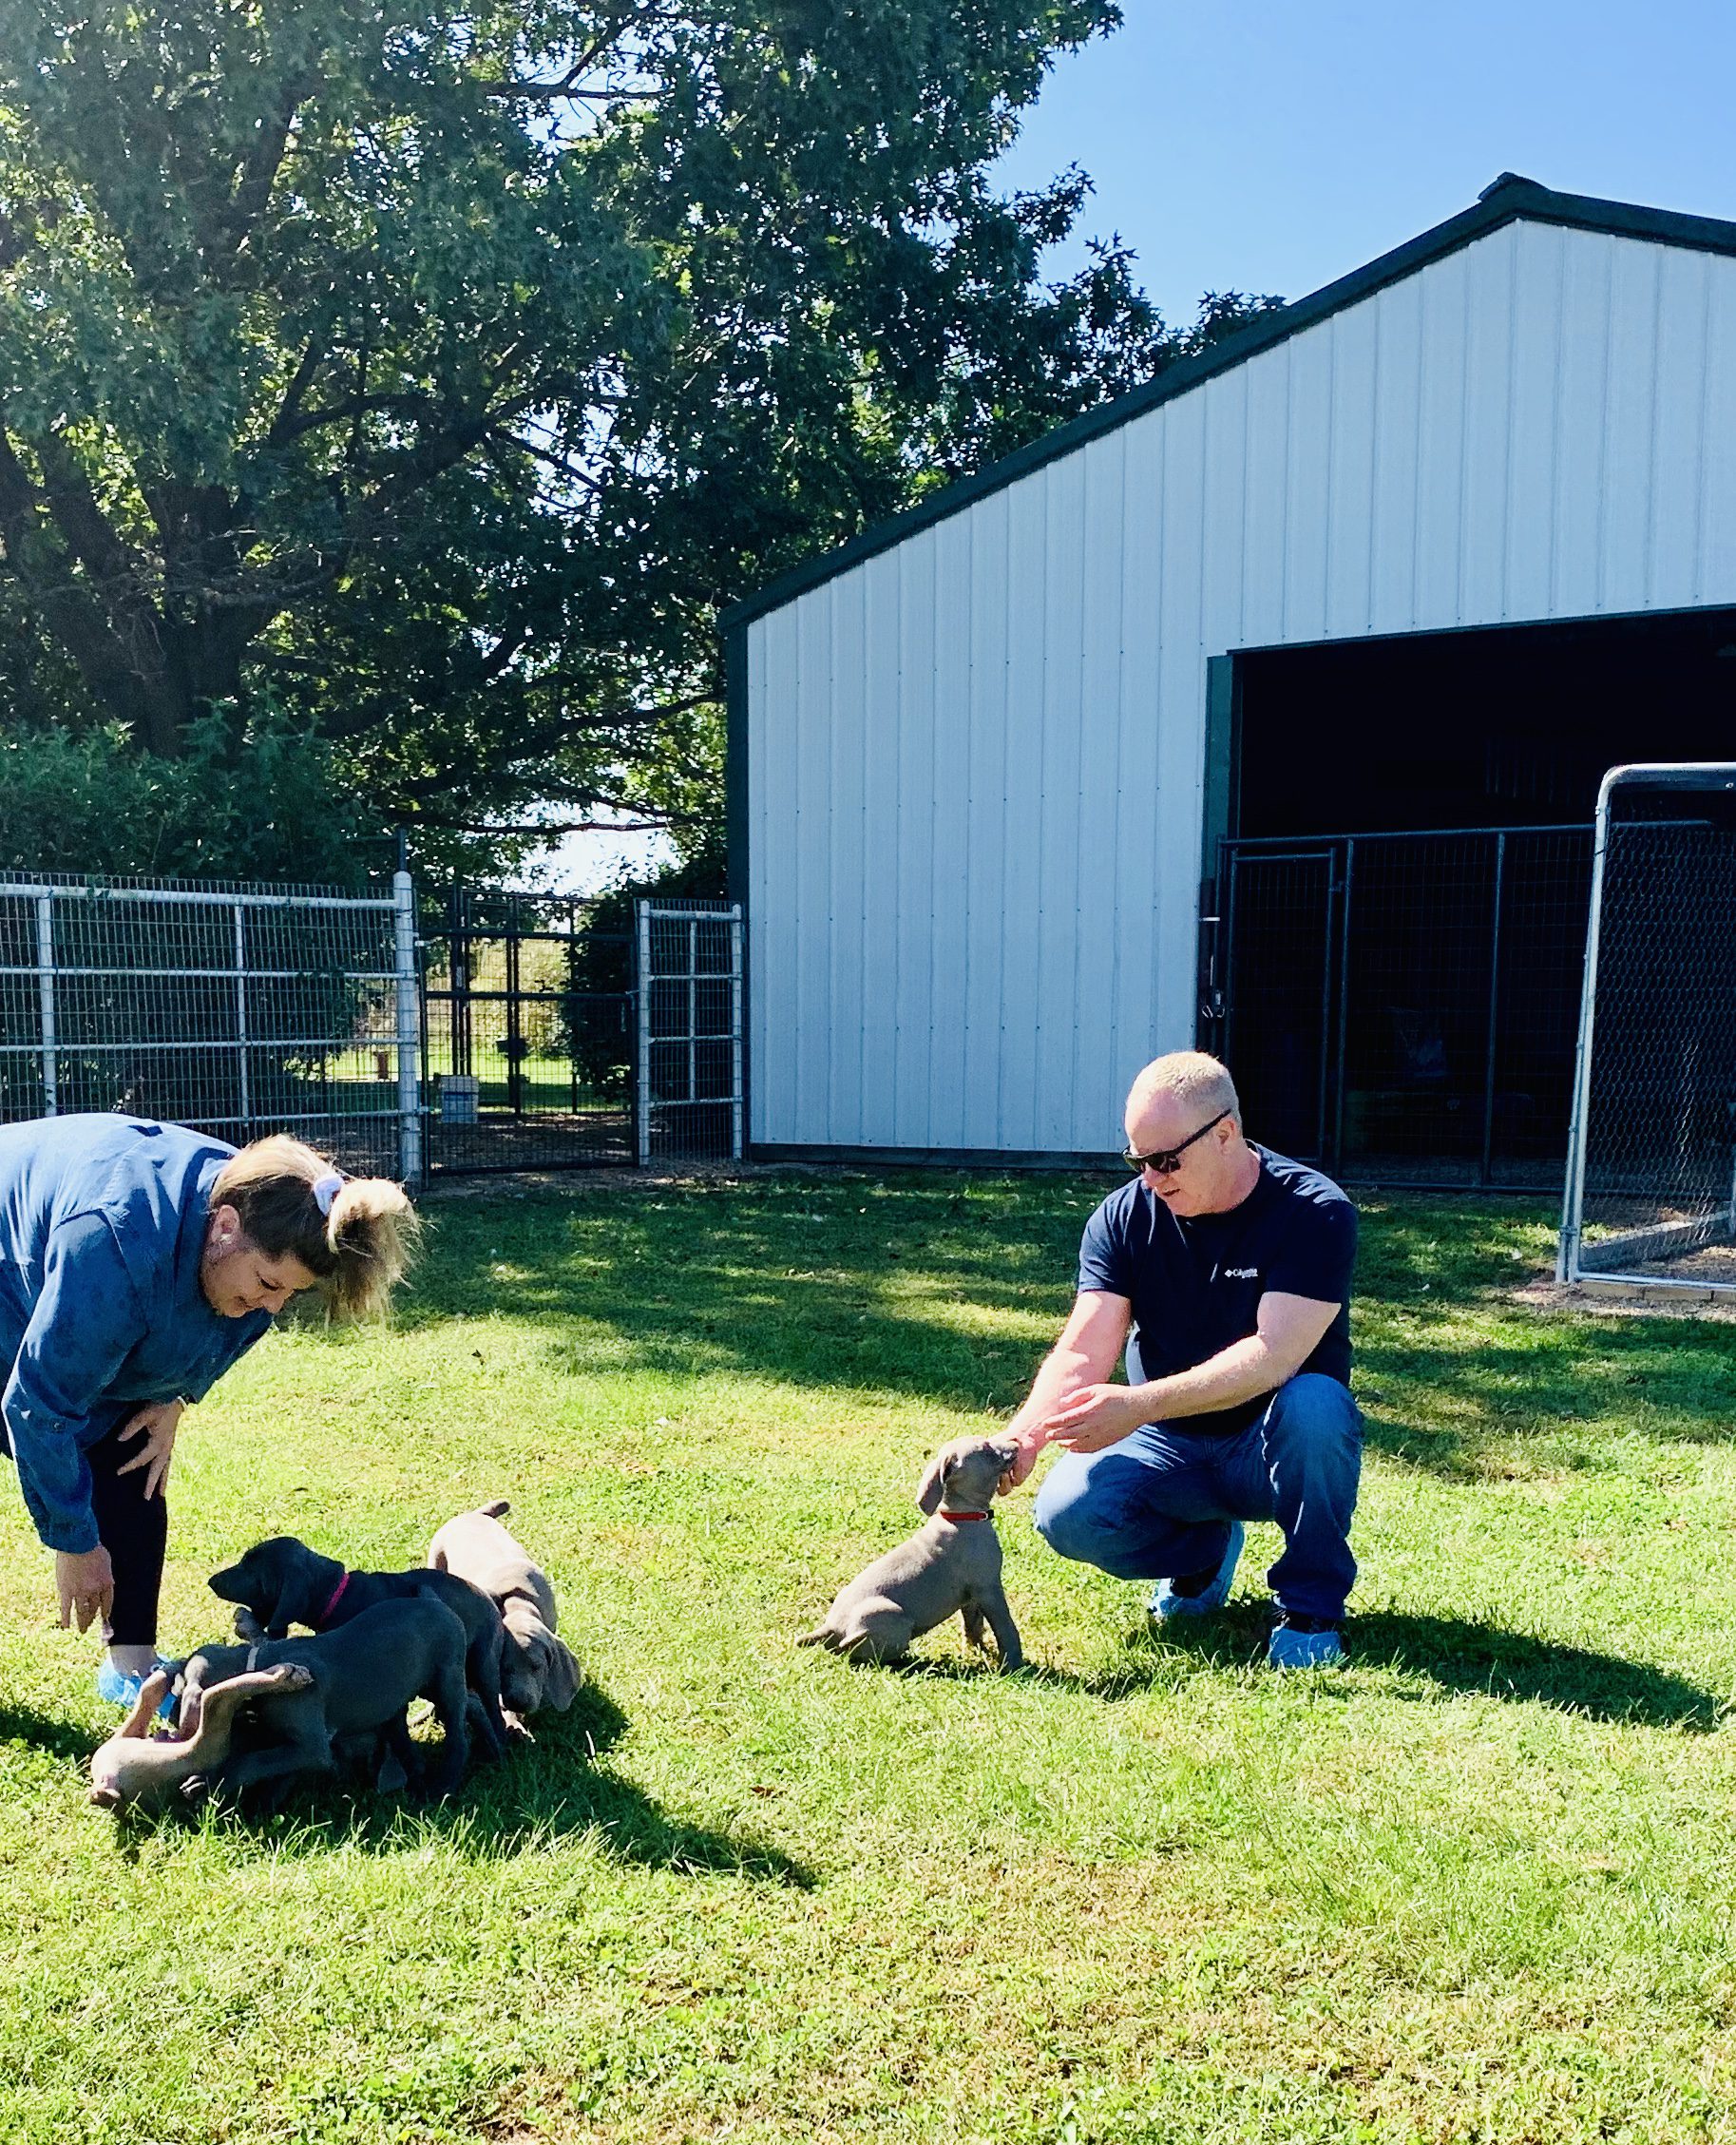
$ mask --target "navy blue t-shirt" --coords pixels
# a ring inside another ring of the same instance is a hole
[[[1141,1384],[1192,1368],[1256,1331],[1259,1301],[1268,1290],[1341,1306],[1337,1315],[1302,1369],[1348,1383],[1351,1362],[1348,1308],[1356,1243],[1357,1211],[1345,1194],[1325,1175],[1250,1142],[1262,1166],[1258,1183],[1244,1201],[1229,1212],[1180,1218],[1136,1178],[1105,1199],[1088,1220],[1081,1242],[1078,1289],[1124,1296],[1134,1309],[1125,1364],[1130,1383]],[[1171,1427],[1215,1435],[1238,1431],[1259,1417],[1268,1403],[1264,1397],[1221,1411],[1180,1418]]]

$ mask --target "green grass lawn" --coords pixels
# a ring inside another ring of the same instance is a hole
[[[424,1277],[391,1334],[275,1336],[193,1418],[177,1464],[166,1640],[185,1647],[222,1629],[203,1577],[257,1536],[291,1530],[363,1566],[415,1562],[438,1522],[497,1492],[554,1577],[593,1687],[576,1710],[436,1813],[309,1797],[281,1820],[115,1828],[83,1802],[82,1764],[102,1732],[89,1642],[49,1629],[47,1563],[0,1477],[0,2138],[7,2144],[494,2140],[1224,2141],[1673,2140],[1736,2137],[1736,1738],[1726,1712],[1736,1683],[1736,1326],[1547,1313],[1510,1300],[1551,1250],[1542,1209],[1379,1200],[1366,1207],[1358,1376],[1371,1425],[1348,1671],[1282,1682],[1263,1669],[1263,1572],[1278,1538],[1256,1527],[1230,1611],[1186,1643],[1144,1640],[1139,1590],[1059,1562],[1031,1534],[1028,1491],[1002,1511],[1008,1589],[1035,1671],[1004,1681],[965,1660],[956,1628],[924,1642],[929,1674],[866,1673],[792,1645],[842,1580],[908,1530],[923,1455],[1010,1408],[1068,1303],[1072,1254],[1097,1181],[830,1175],[443,1198]]]

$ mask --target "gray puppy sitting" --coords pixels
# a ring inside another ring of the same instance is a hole
[[[994,1635],[999,1666],[1004,1673],[1023,1666],[1022,1647],[1002,1586],[1002,1555],[991,1514],[999,1479],[1015,1456],[1012,1441],[963,1437],[937,1451],[918,1486],[918,1507],[932,1517],[915,1535],[877,1560],[837,1595],[821,1625],[798,1641],[847,1655],[851,1660],[888,1665],[903,1660],[912,1640],[959,1613],[970,1646],[983,1647],[985,1625]]]

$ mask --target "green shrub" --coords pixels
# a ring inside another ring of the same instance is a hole
[[[390,862],[384,831],[372,826],[337,773],[329,745],[272,716],[251,722],[238,740],[225,717],[214,714],[195,728],[186,754],[169,760],[138,750],[121,724],[77,731],[53,726],[0,735],[0,867],[17,871],[287,881],[353,887]]]

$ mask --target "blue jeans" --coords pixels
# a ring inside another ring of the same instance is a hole
[[[1275,1391],[1263,1416],[1240,1433],[1219,1436],[1192,1433],[1182,1423],[1144,1427],[1097,1454],[1064,1454],[1048,1473],[1036,1501],[1034,1524],[1056,1552],[1128,1580],[1172,1579],[1215,1569],[1227,1551],[1230,1521],[1276,1521],[1285,1534],[1285,1549],[1267,1576],[1282,1611],[1337,1622],[1357,1572],[1347,1540],[1357,1497],[1363,1441],[1363,1419],[1346,1387],[1325,1375],[1303,1372]]]

